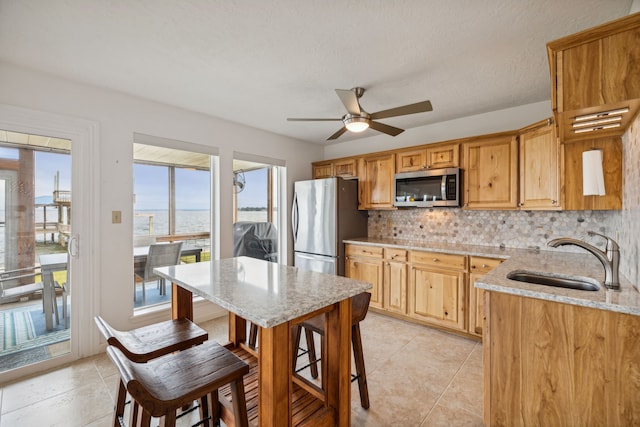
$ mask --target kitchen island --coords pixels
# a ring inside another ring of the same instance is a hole
[[[565,253],[556,251],[542,251],[524,256],[516,255],[476,281],[476,287],[484,290],[485,325],[483,338],[484,386],[484,425],[499,426],[526,425],[598,425],[617,426],[640,425],[640,304],[640,292],[622,276],[620,291],[607,290],[602,286],[603,266],[590,254]],[[601,284],[598,291],[566,289],[511,280],[506,277],[511,271],[529,271],[555,276],[595,279]]]
[[[304,421],[307,425],[350,426],[351,310],[351,297],[369,289],[371,284],[338,276],[305,271],[292,267],[246,257],[239,257],[215,261],[164,267],[154,270],[162,277],[172,282],[172,318],[193,318],[193,296],[200,296],[229,310],[229,348],[252,365],[253,378],[245,378],[245,382],[258,380],[256,384],[245,386],[250,421],[253,425],[278,427],[295,425]],[[293,383],[291,329],[293,325],[321,313],[326,313],[326,382],[321,393],[303,389],[302,385]],[[258,346],[256,354],[246,344],[246,320],[259,327]],[[233,425],[232,412],[227,409],[229,402],[223,402],[222,417],[227,425]],[[302,410],[296,405],[302,401],[306,404]]]

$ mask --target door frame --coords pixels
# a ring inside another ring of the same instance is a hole
[[[72,236],[76,238],[77,246],[77,257],[70,257],[69,275],[72,282],[86,284],[85,286],[74,286],[71,301],[71,345],[69,354],[5,372],[0,374],[0,383],[62,365],[94,353],[99,344],[98,330],[93,326],[93,317],[99,313],[99,298],[101,285],[99,273],[100,269],[99,251],[100,233],[100,213],[99,209],[100,191],[99,124],[95,121],[8,105],[0,103],[0,129],[72,140],[72,177],[71,182],[74,204],[83,208],[71,210]]]

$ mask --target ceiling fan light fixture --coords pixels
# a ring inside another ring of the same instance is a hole
[[[345,127],[350,131],[356,133],[362,132],[368,128],[369,128],[369,119],[366,117],[362,117],[347,115],[344,120]]]

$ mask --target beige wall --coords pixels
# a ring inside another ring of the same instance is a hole
[[[232,163],[234,151],[283,160],[287,168],[289,206],[294,181],[311,178],[310,162],[323,158],[321,145],[307,143],[201,114],[112,91],[67,80],[0,62],[0,104],[91,121],[98,124],[98,144],[97,163],[90,168],[96,175],[99,211],[95,219],[95,235],[100,237],[95,244],[95,257],[101,265],[97,283],[91,284],[99,294],[97,311],[89,315],[104,314],[117,327],[126,328],[139,321],[131,317],[133,305],[132,291],[133,275],[132,246],[133,214],[133,181],[132,148],[134,132],[218,148],[221,168],[220,180],[221,256],[231,256],[233,248],[232,223]],[[114,209],[122,211],[122,224],[111,224],[111,213]]]

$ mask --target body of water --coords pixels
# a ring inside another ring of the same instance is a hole
[[[168,211],[136,211],[134,217],[134,235],[168,235]],[[178,210],[176,217],[176,234],[205,232],[210,230],[210,212],[203,210]],[[238,211],[238,221],[267,222],[267,210],[262,211]],[[5,211],[0,209],[0,265],[4,264],[5,242]],[[46,214],[47,223],[53,224],[57,222],[58,212],[56,207],[46,207]],[[189,243],[202,248],[205,251],[209,251],[210,244],[209,239],[201,239]],[[36,210],[35,219],[36,223],[44,223],[45,210],[41,207]],[[37,234],[37,242],[43,243],[44,234]],[[51,234],[47,233],[47,238],[50,243]],[[57,243],[57,234],[55,238]]]

